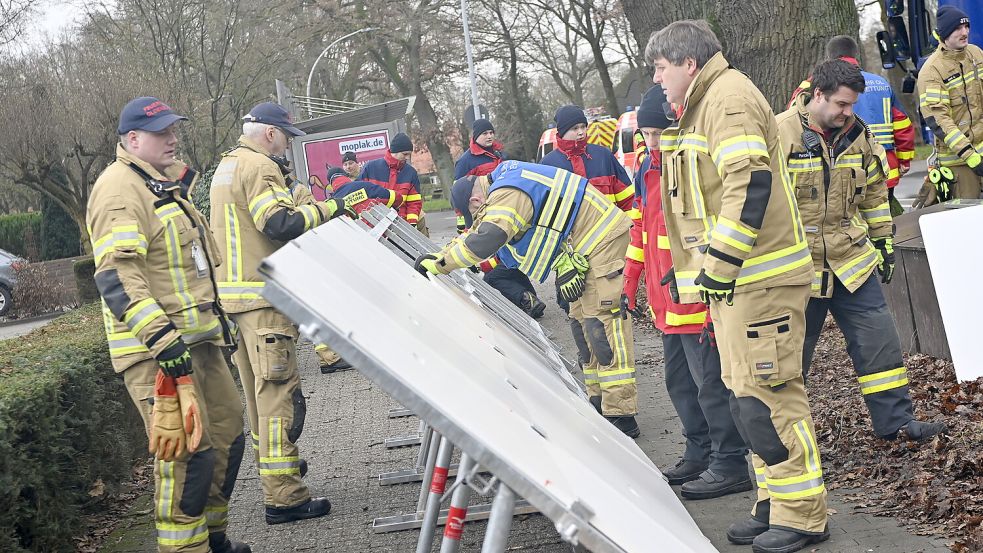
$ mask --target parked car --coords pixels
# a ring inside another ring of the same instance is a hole
[[[12,293],[15,287],[16,281],[16,271],[28,263],[19,257],[4,250],[0,249],[0,316],[4,316],[11,308],[13,304],[13,297]]]

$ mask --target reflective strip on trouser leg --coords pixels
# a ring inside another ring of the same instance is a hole
[[[584,323],[587,339],[597,360],[597,377],[602,399],[602,413],[607,416],[618,416],[633,415],[637,413],[637,396],[631,326],[631,320],[621,318],[619,309],[599,316],[586,318]]]
[[[245,447],[242,420],[242,404],[239,394],[220,348],[210,343],[196,345],[191,349],[194,372],[205,414],[204,419],[214,455],[214,460],[205,510],[208,531],[217,533],[226,531],[228,519],[228,505],[239,471]]]
[[[732,307],[722,302],[713,302],[711,307],[721,359],[724,381],[736,397],[736,410],[757,459],[752,461],[757,468],[763,463],[768,495],[770,499],[770,522],[771,526],[811,533],[821,533],[827,524],[826,495],[818,449],[801,371],[802,364],[801,351],[805,329],[804,312],[811,286],[805,285],[785,286],[736,294]],[[772,367],[758,366],[751,360],[769,351],[752,351],[748,330],[764,333],[774,332],[776,379],[785,382],[780,387],[760,382],[754,376],[754,370]],[[784,317],[781,330],[765,323],[780,314]],[[760,500],[766,488],[758,488]]]
[[[891,436],[901,427],[913,418],[913,409],[909,393],[907,372],[904,366],[900,341],[893,318],[886,304],[878,279],[873,275],[852,294],[838,284],[830,303],[830,309],[846,340],[848,353],[853,363],[860,389],[870,414],[874,433],[879,436]]]
[[[188,456],[182,461],[155,461],[155,520],[158,548],[159,552],[208,552],[208,529],[204,512],[204,496],[202,496],[196,515],[192,516],[182,511],[181,506],[184,493]]]

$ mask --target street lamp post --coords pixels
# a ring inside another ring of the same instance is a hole
[[[376,30],[376,28],[370,27],[354,31],[337,39],[328,45],[320,54],[315,61],[312,66],[307,80],[306,93],[309,99],[311,96],[311,86],[314,73],[316,66],[319,62],[329,51],[332,48],[339,43],[357,34]]]
[[[466,57],[468,65],[473,109],[475,121],[481,117],[480,112],[475,70],[474,65],[470,35],[468,17],[468,7],[467,0],[461,0],[461,11]]]

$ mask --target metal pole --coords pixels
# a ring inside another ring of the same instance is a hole
[[[440,553],[459,553],[463,529],[467,515],[467,511],[472,489],[467,484],[468,474],[474,466],[473,460],[466,454],[462,453],[454,490],[451,500],[444,529],[444,533]]]
[[[476,76],[473,58],[468,19],[468,9],[467,0],[461,0],[461,11],[466,57],[468,65],[473,109],[475,121],[480,118],[479,100],[476,80]]]
[[[354,31],[337,39],[328,45],[319,55],[312,66],[307,81],[306,90],[306,94],[309,99],[311,96],[311,87],[313,75],[317,64],[327,54],[329,50],[342,41],[362,32],[374,31],[377,28],[369,27]]]
[[[427,456],[424,467],[424,473],[421,480],[422,483],[417,506],[417,512],[423,512],[427,503],[429,484],[432,483],[432,478],[435,470],[437,457],[442,437],[431,429],[431,434],[427,449]]]
[[[417,546],[416,553],[430,553],[440,512],[440,507],[446,484],[450,462],[454,447],[446,438],[440,437],[439,452],[437,457],[429,490],[424,517]],[[440,435],[434,433],[435,437]]]
[[[506,549],[510,532],[516,501],[516,494],[502,482],[500,484],[492,505],[490,517],[481,551],[483,553],[503,553]]]

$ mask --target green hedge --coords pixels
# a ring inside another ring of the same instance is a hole
[[[110,489],[129,475],[134,461],[147,454],[143,426],[120,378],[111,368],[100,312],[97,305],[90,305],[63,316],[26,336],[0,342],[0,506],[0,551],[11,552],[73,550],[72,537],[79,531],[82,509],[96,500],[87,493],[99,479]]]
[[[53,200],[45,196],[42,201],[41,257],[44,261],[77,256],[81,254],[80,235],[78,225],[65,210]]]
[[[42,230],[42,217],[39,212],[4,215],[0,216],[0,248],[16,255],[32,261],[39,261],[41,256],[40,245]]]

